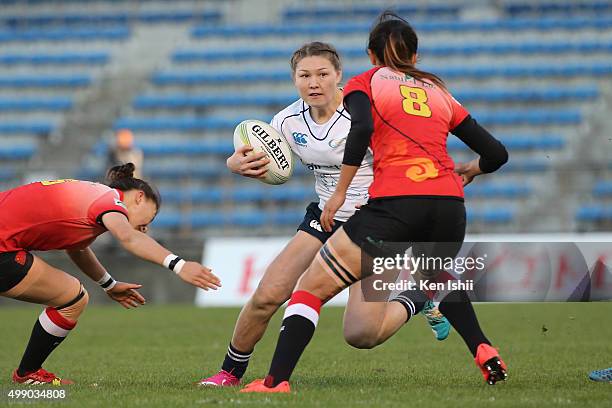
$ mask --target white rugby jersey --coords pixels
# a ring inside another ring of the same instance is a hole
[[[339,180],[345,144],[350,128],[351,122],[349,113],[340,105],[329,121],[323,124],[318,124],[312,119],[309,106],[302,99],[298,100],[274,116],[271,122],[273,127],[284,135],[292,150],[300,159],[315,174],[315,187],[319,200],[319,209],[323,209],[326,202],[333,193]],[[334,217],[339,221],[346,221],[356,210],[355,205],[364,204],[368,201],[368,189],[373,179],[373,159],[371,149],[369,149],[346,194],[346,201]]]

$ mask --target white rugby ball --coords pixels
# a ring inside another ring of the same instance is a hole
[[[277,185],[285,183],[291,176],[294,165],[292,152],[290,146],[282,134],[267,123],[257,120],[245,120],[235,128],[233,140],[235,149],[244,145],[248,145],[253,147],[253,152],[265,152],[270,161],[267,165],[267,171],[264,178],[258,180],[268,184]]]

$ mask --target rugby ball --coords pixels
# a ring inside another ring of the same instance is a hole
[[[270,163],[266,166],[268,170],[264,178],[258,179],[266,184],[277,185],[285,183],[291,176],[294,165],[292,152],[290,146],[284,136],[267,123],[257,120],[245,120],[235,128],[233,140],[235,149],[241,146],[246,145],[252,146],[254,152],[265,152],[267,157],[270,159]]]

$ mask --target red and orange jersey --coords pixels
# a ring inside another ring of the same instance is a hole
[[[119,212],[127,216],[127,210],[122,201],[123,197],[122,192],[101,184],[68,179],[37,182],[22,186],[0,193],[0,253],[21,250],[81,249],[90,245],[97,236],[107,231],[101,222],[102,215],[109,212]]]
[[[461,179],[454,171],[454,163],[447,150],[446,144],[449,131],[461,123],[468,116],[469,112],[445,90],[426,80],[422,81],[384,67],[376,67],[351,79],[344,89],[345,99],[351,92],[362,91],[368,96],[372,105],[374,129],[370,145],[374,155],[374,181],[370,187],[369,194],[371,198],[412,195],[425,196],[445,196],[464,197]]]

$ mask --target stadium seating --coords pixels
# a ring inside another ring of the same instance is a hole
[[[612,4],[608,1],[595,1],[563,2],[556,2],[550,1],[548,2],[538,2],[534,3],[528,2],[517,2],[504,5],[504,11],[509,14],[515,16],[537,13],[541,14],[556,13],[572,14],[573,13],[586,12],[595,13],[608,12],[612,11]]]
[[[126,40],[130,35],[129,27],[121,26],[119,27],[81,28],[63,28],[41,29],[9,30],[4,30],[0,31],[0,43],[31,41],[56,41],[60,42],[70,40],[88,41],[99,40]]]
[[[71,7],[55,7],[45,0],[20,0],[35,5],[32,12],[24,13],[17,7],[0,16],[0,158],[10,163],[30,159],[38,150],[39,137],[55,133],[65,114],[78,107],[80,92],[99,84],[100,72],[125,50],[123,44],[133,39],[130,51],[151,45],[133,34],[149,27],[182,35],[165,62],[146,68],[151,74],[149,83],[134,97],[126,98],[111,126],[91,150],[75,177],[100,180],[104,173],[109,146],[108,131],[127,127],[135,132],[137,146],[145,153],[144,175],[160,188],[165,204],[155,223],[156,229],[206,234],[209,227],[213,231],[254,232],[274,228],[290,232],[303,217],[304,205],[314,197],[311,172],[298,163],[291,181],[283,187],[271,187],[229,174],[223,162],[233,150],[231,135],[235,125],[244,118],[267,119],[297,98],[286,63],[294,48],[306,41],[324,39],[336,44],[344,60],[344,81],[368,68],[364,47],[367,32],[381,9],[379,3],[338,1],[279,4],[278,23],[236,21],[221,3],[208,2],[194,10],[172,2],[143,2],[128,10],[118,2],[100,0],[93,9],[75,0]],[[572,2],[510,0],[483,2],[491,12],[483,19],[473,1],[442,1],[398,4],[395,10],[408,17],[421,36],[421,67],[440,75],[476,119],[502,140],[510,151],[511,161],[495,176],[483,178],[466,189],[471,232],[528,230],[542,194],[554,184],[558,169],[573,161],[587,121],[599,112],[594,109],[607,94],[612,67],[612,10],[609,3],[599,0]],[[594,182],[580,188],[592,191],[592,200],[568,199],[568,208],[577,221],[594,230],[609,215],[610,183]],[[475,157],[457,138],[450,136],[447,145],[456,162]],[[4,166],[0,170],[0,178],[16,177],[18,172]]]
[[[68,75],[60,74],[55,75],[24,75],[6,76],[0,77],[0,88],[43,88],[66,87],[84,87],[89,85],[93,82],[91,76],[87,74],[72,74]]]
[[[473,79],[492,77],[504,77],[508,78],[527,77],[545,78],[550,77],[577,77],[592,76],[597,77],[612,74],[612,62],[608,61],[590,63],[570,63],[562,65],[555,64],[547,65],[535,65],[493,66],[489,65],[477,66],[427,67],[429,71],[436,72],[443,78],[452,79],[469,77]],[[167,85],[181,85],[186,86],[204,84],[223,84],[255,82],[277,82],[287,80],[288,74],[286,70],[263,71],[227,72],[222,71],[216,72],[163,71],[155,74],[152,79],[153,83],[158,86]],[[349,78],[363,71],[364,69],[346,70],[345,75]]]
[[[110,56],[108,52],[93,52],[83,51],[81,52],[65,52],[53,54],[49,53],[42,54],[20,53],[14,53],[0,54],[0,65],[10,66],[17,65],[94,65],[105,64],[110,61]]]
[[[599,180],[595,185],[593,189],[593,195],[597,197],[612,197],[612,181],[606,180]]]
[[[179,93],[168,95],[164,94],[142,95],[136,98],[132,106],[137,109],[168,109],[201,108],[218,106],[281,105],[288,105],[297,99],[295,93],[283,94],[244,95],[239,93],[234,94],[226,93],[216,95],[214,94],[188,95]],[[463,103],[477,102],[531,102],[538,101],[549,102],[574,99],[588,100],[597,98],[599,94],[596,85],[584,85],[586,86],[561,88],[556,87],[524,90],[503,89],[459,90],[453,92],[454,96]]]
[[[522,43],[511,42],[497,43],[471,43],[451,45],[439,44],[431,46],[425,46],[420,49],[421,56],[448,56],[452,55],[477,54],[561,54],[571,52],[576,52],[585,54],[612,51],[612,42],[608,41],[594,40],[577,42],[569,40],[565,41]],[[172,56],[173,62],[180,63],[203,61],[238,60],[242,61],[250,59],[265,59],[280,58],[285,59],[293,52],[291,48],[276,48],[256,49],[250,48],[231,50],[233,49],[203,50],[183,50],[175,51]],[[346,47],[338,50],[345,57],[360,57],[364,55],[364,47]]]
[[[176,11],[169,8],[162,11],[141,11],[137,12],[125,11],[102,13],[54,13],[4,16],[0,16],[0,24],[11,27],[30,26],[62,25],[66,26],[75,25],[88,25],[141,23],[154,23],[217,22],[222,18],[222,13],[216,10],[196,11],[191,10],[181,11]]]
[[[0,98],[0,111],[26,111],[45,110],[60,111],[72,108],[73,104],[73,100],[69,97],[47,97],[43,99],[39,98],[30,98],[17,100],[11,99]]]
[[[579,208],[576,213],[576,219],[579,221],[593,222],[608,221],[612,221],[612,205],[586,205]]]
[[[414,26],[416,30],[425,34],[433,32],[447,31],[459,33],[471,31],[487,32],[533,30],[545,31],[555,29],[570,30],[574,29],[595,28],[605,29],[612,27],[612,17],[605,15],[601,17],[570,17],[528,18],[465,21],[459,20],[435,21],[430,20],[414,22]],[[221,27],[199,26],[193,28],[192,35],[197,38],[210,37],[253,37],[276,36],[307,35],[315,36],[327,34],[334,34],[338,35],[359,33],[366,34],[371,27],[371,21],[359,22],[344,21],[340,24],[332,23],[261,25],[245,25]]]

